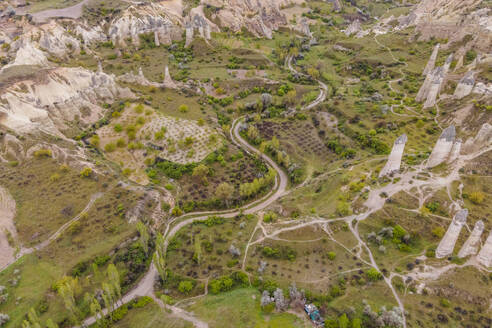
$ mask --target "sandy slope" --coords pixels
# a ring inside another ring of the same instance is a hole
[[[15,240],[17,233],[14,224],[14,218],[16,210],[16,205],[15,201],[7,190],[0,186],[0,267],[2,267],[14,259],[14,249],[9,243],[7,237],[7,233],[10,233]]]

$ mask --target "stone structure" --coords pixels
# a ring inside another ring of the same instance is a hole
[[[471,234],[462,247],[459,252],[458,255],[459,258],[463,258],[470,255],[475,255],[478,251],[480,244],[480,238],[483,232],[484,228],[484,223],[480,220],[475,223],[475,224],[474,228]]]
[[[379,174],[380,177],[400,170],[401,161],[406,142],[407,142],[407,137],[405,133],[395,140],[392,150],[389,156],[386,164]]]
[[[426,66],[423,71],[422,75],[427,76],[427,74],[428,74],[434,70],[434,68],[438,53],[440,46],[439,42],[438,44],[436,44],[428,62]]]
[[[489,234],[489,235],[478,256],[478,262],[487,267],[492,267],[492,230]]]
[[[467,96],[471,93],[475,83],[475,79],[474,76],[475,72],[473,71],[468,71],[464,76],[459,82],[455,90],[454,95],[455,98],[459,99],[463,98]]]
[[[436,144],[429,158],[427,163],[427,167],[430,168],[434,167],[444,162],[451,162],[455,160],[458,156],[460,152],[461,148],[461,140],[459,139],[455,141],[456,131],[454,125],[451,125],[443,131]]]
[[[467,209],[462,209],[456,213],[449,227],[441,241],[438,246],[435,253],[436,258],[443,258],[452,254],[457,240],[463,226],[466,222],[468,211]]]

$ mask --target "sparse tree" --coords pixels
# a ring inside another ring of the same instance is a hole
[[[46,323],[46,327],[49,328],[59,328],[57,324],[52,321],[52,319],[48,319]]]
[[[119,273],[116,267],[112,262],[108,267],[107,272],[108,278],[111,285],[113,289],[115,295],[118,299],[121,298],[121,293],[120,278]]]
[[[228,183],[227,182],[223,182],[217,186],[215,194],[216,194],[216,197],[224,201],[225,202],[227,207],[229,206],[229,201],[232,197],[234,192],[234,187]]]
[[[58,291],[59,295],[62,297],[64,304],[66,308],[71,314],[74,321],[79,322],[79,311],[76,305],[75,298],[75,294],[78,287],[78,278],[66,277],[61,285],[59,286]]]
[[[148,254],[148,249],[149,235],[147,227],[143,222],[139,221],[138,221],[136,225],[136,227],[139,233],[140,239],[140,243],[142,247],[144,250],[145,254]]]

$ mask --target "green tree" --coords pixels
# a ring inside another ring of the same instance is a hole
[[[96,298],[93,298],[89,306],[91,314],[93,315],[96,321],[96,325],[99,325],[102,318],[103,318],[102,309],[101,305],[100,304]]]
[[[113,289],[115,295],[118,299],[121,298],[121,291],[120,278],[119,273],[116,267],[112,262],[108,267],[107,272],[108,279]]]
[[[234,193],[234,187],[228,183],[227,182],[223,182],[217,186],[215,193],[216,197],[220,199],[225,202],[227,207],[229,207],[229,201],[232,197]]]
[[[148,255],[148,249],[149,235],[147,227],[143,222],[139,221],[138,221],[136,225],[136,227],[139,233],[140,239],[140,243],[146,255],[147,253]]]
[[[338,319],[338,327],[341,328],[349,328],[349,320],[346,314],[344,312]]]
[[[90,167],[85,167],[80,173],[81,177],[89,177],[91,176],[93,171],[92,170]]]
[[[79,287],[77,278],[69,277],[64,277],[61,284],[58,287],[58,293],[61,297],[64,303],[65,307],[70,313],[74,321],[78,323],[79,319],[80,313],[76,305],[75,294]]]
[[[58,328],[58,325],[51,320],[53,319],[48,319],[46,323],[46,327],[49,328]]]
[[[179,291],[184,294],[189,294],[193,288],[193,283],[192,281],[184,280],[179,283],[178,288]]]
[[[373,281],[377,281],[383,278],[382,274],[376,269],[375,268],[371,268],[366,272],[366,276],[367,276],[369,280]]]
[[[352,325],[351,325],[352,327],[350,328],[361,328],[362,326],[362,320],[359,318],[354,318],[352,321]]]

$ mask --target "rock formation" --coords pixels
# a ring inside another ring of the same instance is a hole
[[[117,77],[117,80],[128,83],[137,84],[145,86],[149,86],[165,88],[174,89],[178,88],[177,82],[173,81],[170,75],[168,65],[165,69],[164,81],[161,83],[150,81],[145,77],[140,66],[138,74],[134,74],[133,72],[129,72]],[[181,87],[185,87],[183,84]]]
[[[149,86],[160,87],[161,85],[160,83],[154,82],[149,81],[144,75],[141,67],[140,67],[137,75],[132,72],[128,72],[122,75],[117,77],[117,80],[120,81],[133,84],[137,84],[145,86]]]
[[[77,118],[84,124],[92,124],[101,118],[103,110],[98,104],[100,100],[111,101],[116,98],[132,97],[132,93],[127,89],[123,89],[116,84],[114,76],[100,72],[95,73],[82,68],[58,68],[44,74],[43,79],[39,81],[31,80],[25,80],[17,83],[4,90],[0,95],[0,124],[19,133],[27,133],[39,131],[54,135],[61,136],[60,131],[68,127],[66,123]]]
[[[347,28],[344,32],[347,36],[349,36],[353,34],[356,34],[361,31],[361,28],[360,21],[357,19],[353,21],[352,22]]]
[[[443,83],[449,70],[452,60],[452,54],[447,57],[445,64],[441,67],[438,67],[433,70],[427,74],[426,78],[416,97],[416,101],[420,102],[425,100],[423,108],[428,108],[434,106],[444,83]]]
[[[473,71],[468,71],[464,76],[459,82],[455,90],[454,95],[455,98],[459,99],[463,98],[467,96],[471,93],[475,83],[475,79],[474,76],[475,72]]]
[[[439,43],[437,44],[436,44],[429,60],[426,66],[423,71],[422,75],[427,76],[427,74],[428,74],[434,70],[435,65],[435,61],[436,61],[440,45]]]
[[[400,170],[401,160],[407,139],[406,134],[403,134],[395,140],[392,150],[389,156],[386,164],[379,174],[380,177]]]
[[[464,153],[472,153],[484,148],[492,144],[492,125],[488,123],[484,123],[475,137],[467,139],[463,146]]]
[[[199,6],[194,8],[190,11],[190,15],[187,17],[187,21],[185,24],[185,29],[186,37],[185,46],[189,46],[193,40],[195,34],[195,30],[198,31],[199,36],[204,39],[209,41],[211,38],[211,32],[213,31],[217,32],[219,30],[217,26],[206,18],[203,12],[203,6]]]
[[[182,31],[182,18],[178,15],[176,15],[159,3],[150,3],[142,6],[131,6],[124,11],[121,16],[113,20],[110,25],[108,32],[108,37],[116,44],[122,46],[126,46],[126,39],[131,39],[132,44],[136,45],[140,44],[139,35],[147,33],[153,33],[158,39],[160,44],[169,44],[174,40],[180,40]]]
[[[456,135],[456,131],[454,125],[451,125],[443,131],[436,144],[429,158],[427,163],[427,167],[430,168],[434,167],[444,162],[452,162],[457,158],[460,153],[461,149],[461,139],[455,140]]]
[[[49,64],[46,55],[40,50],[33,46],[34,45],[26,39],[16,52],[15,58],[12,62],[4,66],[0,72],[10,67],[28,65],[40,66],[45,67],[49,66]]]
[[[462,209],[456,213],[449,227],[441,241],[438,246],[435,253],[436,258],[443,258],[452,254],[457,240],[459,236],[461,230],[466,221],[468,214],[468,209]]]
[[[14,219],[16,211],[16,203],[15,201],[7,190],[0,186],[0,268],[2,268],[9,263],[14,259],[14,254],[15,250],[13,246],[8,243],[7,233],[10,234],[11,238],[15,240],[17,235],[17,231],[14,224]]]
[[[489,96],[492,95],[492,84],[486,84],[482,82],[478,82],[473,89],[472,93],[485,95]]]
[[[75,33],[82,38],[84,45],[88,46],[89,45],[99,42],[103,42],[108,40],[106,35],[100,26],[89,27],[85,27],[81,25],[77,25],[75,28]]]
[[[480,238],[484,229],[484,223],[480,220],[475,223],[475,224],[474,228],[471,234],[462,247],[459,252],[458,255],[459,258],[463,258],[470,255],[474,255],[477,253],[480,246]]]
[[[308,20],[304,17],[302,17],[301,19],[300,17],[299,23],[295,26],[295,30],[310,38],[312,37],[312,33],[311,33]]]
[[[492,230],[490,233],[477,258],[479,263],[480,263],[486,267],[492,267]]]
[[[280,27],[288,24],[286,17],[281,11],[280,7],[301,2],[293,0],[251,0],[247,1],[243,0],[203,0],[201,4],[216,8],[216,12],[212,17],[213,20],[217,19],[220,23],[220,27],[226,27],[235,32],[239,31],[244,27],[256,37],[261,37],[272,38],[272,33]]]
[[[399,19],[400,29],[410,26],[416,26],[415,31],[420,40],[428,40],[433,37],[443,39],[447,39],[451,43],[458,42],[468,35],[473,36],[471,43],[475,48],[479,49],[483,52],[489,52],[492,38],[491,28],[492,24],[492,18],[490,14],[490,8],[483,8],[481,0],[424,0],[419,2],[415,9],[410,12],[410,14]]]

